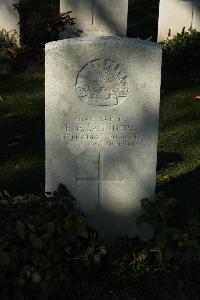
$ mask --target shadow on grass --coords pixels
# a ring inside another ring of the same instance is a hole
[[[5,190],[14,195],[29,193],[38,193],[42,191],[41,186],[44,185],[44,99],[44,77],[40,70],[36,70],[27,70],[24,72],[16,74],[0,75],[0,94],[3,98],[4,101],[0,107],[0,188],[0,192]]]
[[[13,120],[13,122],[5,122],[3,125],[2,131],[0,135],[0,163],[1,167],[0,182],[0,190],[6,190],[10,193],[16,194],[33,193],[41,192],[41,184],[44,185],[44,162],[45,154],[44,145],[44,125],[42,123],[40,118],[28,118],[22,117],[17,120]]]
[[[170,182],[161,185],[157,187],[157,192],[162,192],[168,197],[179,199],[180,207],[178,208],[180,211],[176,213],[181,213],[185,215],[189,218],[200,214],[200,166],[197,167],[197,168],[185,174],[174,179]]]
[[[0,191],[6,191],[13,196],[21,195],[26,194],[39,194],[44,192],[44,161],[41,157],[37,156],[37,153],[33,153],[33,149],[30,149],[32,152],[30,156],[29,153],[24,153],[23,161],[24,162],[20,161],[20,157],[15,157],[19,159],[15,161],[15,158],[12,158],[12,162],[10,164],[10,170],[12,167],[12,173],[9,169],[6,174],[1,180]]]
[[[10,74],[0,75],[0,87],[1,93],[6,93],[7,96],[10,95],[22,93],[25,94],[29,94],[33,93],[38,90],[38,87],[41,87],[41,76],[37,76],[37,74],[30,79],[30,73],[27,71],[26,73],[24,72],[17,74]],[[42,74],[41,72],[40,75]]]
[[[19,117],[12,120],[6,119],[2,120],[2,122],[0,122],[1,129],[0,136],[1,143],[0,152],[0,161],[3,157],[5,159],[7,155],[9,146],[11,144],[16,143],[22,147],[31,146],[38,145],[36,146],[44,145],[44,122],[43,117],[38,116],[32,117],[19,116]]]
[[[159,152],[158,153],[157,170],[164,169],[162,168],[168,167],[173,164],[175,164],[183,161],[182,155],[178,153],[174,152],[167,152],[161,151]]]

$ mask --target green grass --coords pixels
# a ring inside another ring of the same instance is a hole
[[[41,192],[44,185],[44,74],[42,70],[30,70],[20,74],[4,75],[0,75],[0,95],[4,98],[4,103],[1,103],[0,118],[0,125],[1,129],[0,136],[1,145],[0,150],[0,190],[6,190],[11,193],[17,194],[30,192],[35,193]],[[164,94],[161,99],[159,136],[158,155],[157,191],[163,191],[171,196],[183,199],[191,199],[198,200],[200,191],[199,185],[200,179],[200,138],[199,140],[200,126],[199,116],[200,114],[200,103],[194,100],[193,96],[200,94],[200,90],[199,86],[188,82],[168,82],[164,84]],[[166,183],[163,176],[168,176],[172,177],[171,182]]]
[[[0,95],[5,101],[0,103],[0,190],[6,190],[12,193],[17,194],[31,192],[37,193],[41,191],[44,186],[44,130],[45,126],[44,121],[44,74],[43,70],[32,69],[18,74],[0,75]],[[167,194],[184,200],[189,199],[193,199],[198,201],[200,192],[199,188],[200,176],[200,124],[199,120],[200,110],[200,103],[194,101],[193,96],[200,94],[200,86],[191,82],[175,81],[164,82],[163,87],[164,91],[161,101],[159,134],[158,157],[157,191],[162,191]],[[158,12],[159,0],[129,0],[128,36],[135,37],[147,38],[151,36],[155,41],[157,34]],[[172,177],[171,182],[165,182],[164,176],[168,176]]]
[[[39,192],[44,182],[44,73],[40,71],[32,70],[20,74],[4,75],[0,75],[0,96],[4,99],[0,103],[0,183],[0,190],[6,190],[13,193]]]
[[[187,82],[175,82],[174,80],[173,84],[167,82],[166,86],[165,95],[161,98],[160,121],[159,134],[158,157],[157,188],[157,192],[163,192],[166,196],[178,199],[180,206],[176,217],[183,215],[189,220],[195,216],[199,216],[200,212],[200,207],[199,203],[200,197],[200,120],[200,102],[196,101],[192,98],[196,95],[200,95],[200,86]],[[170,178],[169,182],[164,181],[165,175]]]

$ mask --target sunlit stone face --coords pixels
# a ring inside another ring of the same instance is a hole
[[[195,0],[194,5],[193,18],[193,22],[192,27],[195,29],[197,29],[197,31],[200,31],[200,0]]]
[[[154,43],[124,38],[92,38],[88,39],[73,39],[50,43],[46,47],[46,192],[51,193],[56,190],[59,184],[64,184],[76,200],[76,206],[86,214],[90,223],[103,237],[130,236],[139,235],[144,238],[149,234],[147,229],[136,227],[136,219],[141,213],[140,200],[147,197],[152,198],[154,194],[156,169],[158,117],[159,113],[160,74],[161,66],[161,48]]]
[[[61,13],[72,11],[71,16],[75,18],[75,25],[70,29],[78,30],[82,36],[111,36],[115,35],[120,36],[126,36],[127,30],[128,4],[128,0],[61,0],[60,7]],[[68,35],[68,29],[61,33],[60,37],[65,39]]]

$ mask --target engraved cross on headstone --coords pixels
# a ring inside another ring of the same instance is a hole
[[[121,183],[121,184],[125,183],[125,178],[119,179],[104,179],[104,155],[103,153],[99,153],[98,166],[98,174],[97,178],[82,178],[76,177],[76,180],[77,184],[83,184],[94,183],[98,183],[98,205],[100,208],[100,204],[103,198],[103,185],[107,183],[113,184],[117,184]]]

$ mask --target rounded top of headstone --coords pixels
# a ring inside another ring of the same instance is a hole
[[[80,45],[96,44],[100,45],[107,44],[112,44],[112,46],[117,45],[123,45],[129,47],[137,46],[140,47],[144,47],[158,50],[162,50],[161,46],[157,43],[146,40],[131,38],[124,37],[108,36],[94,37],[96,36],[89,36],[84,38],[82,37],[72,38],[50,42],[45,45],[46,50],[53,49],[59,47],[71,46]]]

